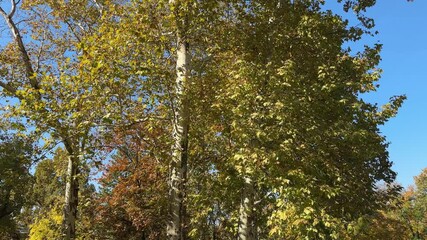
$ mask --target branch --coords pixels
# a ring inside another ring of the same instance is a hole
[[[35,71],[34,70],[28,53],[26,49],[21,35],[18,29],[16,24],[12,18],[16,10],[16,6],[20,1],[11,0],[12,4],[12,10],[8,15],[0,6],[0,15],[2,15],[6,22],[12,34],[14,40],[17,45],[19,50],[21,54],[21,57],[25,67],[25,74],[29,81],[32,88],[36,90],[40,90],[40,87],[35,75]],[[65,147],[67,151],[71,154],[75,153],[72,141],[70,140],[68,132],[64,131],[61,127],[60,121],[56,120],[54,123],[54,127],[60,135],[63,141]],[[16,96],[16,90],[11,85],[0,82],[0,86],[12,93],[17,97],[20,98],[19,96]],[[41,94],[38,95],[38,100],[41,100]],[[42,111],[48,112],[48,109],[42,109]]]
[[[10,0],[11,2],[11,10],[9,14],[8,15],[9,18],[12,18],[14,16],[16,9],[17,2],[16,4],[15,0]]]
[[[0,13],[3,17],[6,16],[7,18],[8,15],[1,6],[0,8]]]
[[[95,6],[98,10],[100,14],[101,16],[103,12],[103,7],[96,1],[98,0],[92,0],[95,5]]]
[[[5,83],[1,81],[0,82],[0,86],[4,89],[6,90],[11,94],[19,98],[16,93],[18,91],[13,87],[8,84],[9,83]]]
[[[36,62],[35,66],[36,64],[36,70],[34,71],[38,72],[40,68],[41,55],[42,55],[44,44],[45,46],[45,41],[43,40],[40,45],[40,47],[37,53],[37,58]],[[44,38],[45,40],[45,37]]]
[[[35,73],[33,69],[29,55],[26,49],[19,31],[15,23],[12,19],[13,14],[16,10],[16,3],[14,0],[10,0],[13,2],[12,7],[11,14],[7,14],[0,6],[0,13],[3,17],[8,25],[11,32],[14,40],[17,45],[20,52],[23,63],[24,63],[26,76],[29,80],[31,85],[34,89],[39,90],[40,88],[38,83],[36,79],[35,78]]]
[[[81,39],[76,32],[75,29],[71,24],[70,22],[69,24],[69,21],[64,19],[64,21],[67,25],[76,39],[79,41],[77,42],[82,42]],[[76,25],[80,27],[82,26]],[[84,32],[84,29],[83,30]]]

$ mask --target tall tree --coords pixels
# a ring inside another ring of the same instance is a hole
[[[243,188],[241,206],[239,237],[243,239],[253,239],[255,224],[251,222],[255,217],[252,197],[253,184],[265,184],[276,200],[269,217],[270,238],[296,237],[323,238],[339,238],[336,228],[342,223],[349,222],[385,203],[374,188],[377,181],[393,182],[395,174],[390,168],[384,137],[380,134],[378,127],[395,114],[404,97],[395,97],[381,110],[359,98],[359,94],[376,89],[374,83],[379,78],[378,63],[380,46],[374,46],[352,57],[350,51],[342,48],[343,42],[357,40],[372,27],[371,20],[360,14],[374,3],[350,1],[345,5],[346,10],[353,8],[364,28],[348,26],[342,18],[329,12],[322,12],[320,2],[314,1],[251,1],[237,6],[244,6],[237,16],[229,38],[231,62],[223,63],[228,81],[226,90],[220,98],[231,125],[230,137],[234,150],[230,159],[239,173]],[[352,198],[359,193],[365,194],[363,198]],[[356,209],[356,205],[366,207]],[[363,204],[357,202],[363,200]]]
[[[95,120],[102,110],[101,108],[92,108],[97,104],[103,104],[102,99],[95,99],[94,94],[98,91],[104,91],[92,84],[91,79],[79,75],[80,64],[78,58],[82,53],[78,47],[83,36],[93,31],[102,8],[97,1],[26,1],[20,5],[20,1],[11,0],[8,12],[2,4],[0,12],[11,33],[10,41],[1,51],[2,72],[0,84],[3,95],[16,98],[20,103],[9,106],[9,117],[28,118],[28,123],[32,125],[37,133],[41,133],[45,147],[49,149],[59,143],[63,144],[68,154],[66,189],[64,193],[65,203],[63,211],[64,218],[63,231],[66,239],[73,239],[75,235],[75,222],[77,217],[79,168],[83,165],[90,146]],[[23,17],[19,18],[18,12],[24,13]]]
[[[174,109],[173,118],[173,138],[174,142],[172,146],[172,159],[171,163],[169,184],[170,210],[170,220],[167,226],[167,234],[170,240],[186,239],[186,235],[184,226],[185,222],[186,208],[184,204],[185,189],[185,185],[187,181],[188,149],[189,108],[188,97],[188,88],[190,85],[190,46],[187,39],[188,23],[188,2],[177,0],[170,0],[170,6],[172,10],[175,21],[176,29],[176,69],[175,98],[172,104]]]
[[[185,239],[186,231],[184,198],[186,198],[185,190],[187,166],[189,125],[191,120],[189,110],[192,103],[190,93],[191,85],[197,81],[189,81],[196,73],[202,75],[207,69],[201,59],[206,59],[206,55],[201,44],[208,33],[207,28],[203,28],[199,23],[204,22],[208,25],[203,17],[208,16],[213,12],[206,13],[207,9],[218,7],[216,3],[212,1],[205,2],[193,1],[147,1],[125,4],[120,7],[111,4],[112,9],[122,9],[110,13],[99,32],[90,38],[86,38],[85,46],[87,61],[98,61],[103,62],[102,72],[98,72],[97,78],[107,81],[111,79],[120,83],[120,87],[132,96],[122,105],[128,107],[122,110],[127,114],[119,113],[114,117],[121,119],[126,118],[144,122],[156,120],[158,124],[165,124],[170,131],[161,134],[170,136],[165,138],[171,150],[167,160],[169,167],[170,174],[169,181],[171,202],[167,231],[172,239]],[[190,59],[199,54],[196,64],[192,61],[191,67],[194,71],[189,71]],[[127,12],[133,13],[128,17]],[[132,48],[125,48],[123,44]]]

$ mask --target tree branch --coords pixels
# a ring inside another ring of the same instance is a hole
[[[39,84],[36,78],[36,75],[28,53],[26,49],[21,35],[18,29],[16,24],[12,18],[16,10],[16,6],[19,1],[11,0],[12,4],[12,8],[10,13],[8,15],[0,6],[0,15],[2,15],[6,22],[12,34],[14,40],[17,45],[21,55],[21,57],[25,67],[25,74],[29,81],[32,88],[36,90],[40,90]],[[72,155],[75,151],[73,142],[70,140],[68,132],[61,127],[62,123],[58,120],[54,120],[54,127],[60,135],[64,145],[67,151]],[[0,86],[2,87],[19,98],[21,98],[16,94],[17,90],[8,84],[0,81]],[[41,96],[42,95],[38,94],[38,100],[42,101],[41,100]],[[42,109],[42,111],[48,112],[48,109]]]
[[[74,36],[78,41],[78,42],[82,42],[80,37],[78,35],[76,31],[75,30],[75,29],[68,20],[64,19],[64,21],[67,25],[73,34]],[[81,28],[82,28],[82,31],[84,31],[84,27],[83,29],[80,25],[76,25]]]
[[[26,49],[19,31],[15,23],[12,19],[12,17],[16,10],[16,3],[14,0],[10,0],[13,2],[12,7],[11,14],[7,14],[0,6],[0,13],[3,17],[8,25],[11,32],[14,40],[17,45],[20,52],[23,63],[24,63],[26,76],[30,82],[31,85],[34,89],[39,90],[40,88],[38,83],[35,77],[35,73],[28,53]]]
[[[95,6],[98,10],[101,15],[102,15],[103,9],[103,7],[96,1],[98,0],[92,0],[92,1],[95,5]]]
[[[19,98],[16,93],[18,91],[13,87],[8,84],[9,83],[5,83],[1,81],[0,82],[0,87],[1,87],[6,90],[11,94]]]
[[[0,13],[4,18],[4,16],[8,16],[8,15],[1,6],[0,8]]]
[[[9,18],[12,18],[14,16],[16,9],[17,2],[16,4],[15,0],[10,0],[11,4],[11,10],[9,14],[8,15]]]

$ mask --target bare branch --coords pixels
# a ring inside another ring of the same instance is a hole
[[[80,38],[75,30],[75,28],[71,25],[72,24],[68,22],[70,21],[65,20],[64,21],[67,25],[73,34],[74,36],[78,41],[79,42],[81,42],[81,38]]]
[[[86,32],[85,28],[83,27],[81,23],[76,22],[76,25],[80,28],[82,32]]]
[[[36,67],[35,71],[38,72],[40,68],[40,66],[41,58],[43,50],[45,43],[45,41],[42,41],[38,51],[37,54],[36,65],[35,63]]]
[[[17,2],[14,1],[16,0],[10,0],[11,4],[11,10],[9,14],[8,15],[9,18],[12,18],[14,15],[16,11],[16,8]]]
[[[0,14],[5,18],[9,15],[6,13],[2,7],[0,7]]]

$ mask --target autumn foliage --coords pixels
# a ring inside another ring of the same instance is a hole
[[[116,239],[163,239],[165,235],[164,230],[165,219],[164,217],[167,213],[167,187],[165,183],[166,172],[164,159],[157,159],[152,151],[153,147],[151,141],[161,134],[161,129],[156,129],[149,131],[144,124],[136,124],[131,129],[117,134],[110,143],[116,145],[117,153],[105,167],[102,176],[99,180],[100,184],[100,197],[97,199],[98,203],[96,218],[102,229]]]

